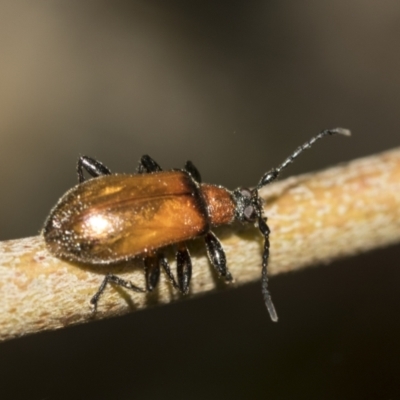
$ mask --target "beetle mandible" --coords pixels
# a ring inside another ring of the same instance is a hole
[[[79,157],[77,165],[78,184],[63,195],[47,217],[42,232],[48,249],[56,256],[68,260],[97,265],[108,265],[141,257],[144,263],[146,290],[112,274],[107,274],[95,295],[89,301],[96,312],[98,300],[109,282],[137,292],[152,291],[157,285],[162,267],[175,288],[184,294],[188,293],[192,268],[190,255],[185,242],[203,235],[209,260],[220,276],[229,282],[233,279],[227,267],[225,253],[218,239],[210,229],[219,225],[231,223],[235,220],[257,225],[264,239],[261,274],[262,292],[266,306],[273,321],[278,319],[267,285],[267,269],[270,247],[269,236],[270,232],[259,195],[259,189],[277,179],[283,169],[293,162],[304,150],[309,148],[318,140],[326,136],[335,134],[350,135],[350,131],[342,127],[322,131],[298,148],[277,167],[265,173],[254,189],[240,188],[230,191],[221,186],[202,183],[200,173],[191,161],[187,161],[183,170],[164,171],[148,154],[141,158],[136,174],[114,174],[101,162],[86,156]],[[177,279],[173,274],[161,248],[176,243]],[[85,181],[84,170],[94,178]]]

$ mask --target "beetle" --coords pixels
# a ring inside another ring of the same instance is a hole
[[[256,224],[264,238],[261,274],[262,292],[266,306],[273,321],[278,319],[267,284],[267,268],[270,250],[269,236],[270,232],[259,195],[259,189],[270,183],[306,149],[310,148],[316,141],[326,136],[335,134],[350,135],[350,131],[341,127],[322,131],[298,148],[281,164],[265,173],[254,189],[240,188],[230,191],[221,186],[202,183],[200,173],[191,161],[187,161],[183,169],[165,171],[148,155],[142,156],[135,174],[114,174],[102,163],[88,156],[79,157],[77,165],[78,184],[63,195],[51,211],[45,222],[42,232],[49,251],[57,257],[86,264],[109,265],[138,258],[143,259],[146,285],[145,290],[115,275],[108,273],[90,302],[95,313],[100,296],[109,282],[137,292],[149,292],[156,288],[162,268],[174,287],[184,294],[188,293],[191,278],[192,264],[186,241],[199,237],[204,237],[208,257],[211,264],[226,282],[232,281],[232,276],[227,268],[226,257],[220,242],[212,231],[214,227],[236,221]],[[172,244],[176,245],[177,278],[173,275],[162,248]],[[85,180],[84,170],[94,178]]]

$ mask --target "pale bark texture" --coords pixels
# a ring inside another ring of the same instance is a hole
[[[335,259],[395,243],[400,241],[400,148],[391,151],[354,161],[322,172],[294,177],[265,187],[260,193],[265,202],[265,211],[271,231],[271,254],[269,272],[271,276],[317,264],[325,264]],[[207,260],[202,239],[193,240],[189,245],[193,260],[193,273],[189,296],[182,296],[173,289],[164,275],[155,293],[149,294],[134,293],[117,287],[108,287],[100,301],[97,314],[92,316],[89,300],[97,290],[107,272],[112,272],[144,288],[144,275],[141,261],[113,267],[89,267],[60,260],[48,253],[41,236],[0,243],[0,341],[44,330],[55,329],[91,320],[122,314],[157,304],[164,304],[226,287],[212,270]],[[261,271],[262,237],[256,228],[235,224],[216,230],[226,252],[229,268],[235,280],[231,288],[259,279]],[[270,291],[274,294],[273,280],[270,280]],[[279,315],[279,303],[275,305]]]

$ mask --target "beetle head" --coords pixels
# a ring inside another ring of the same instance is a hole
[[[236,203],[236,209],[235,216],[238,221],[243,222],[248,222],[252,223],[257,221],[262,215],[262,205],[261,200],[258,195],[258,191],[256,189],[252,190],[245,188],[237,188],[233,193]]]

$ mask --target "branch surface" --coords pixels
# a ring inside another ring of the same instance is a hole
[[[334,259],[395,243],[400,241],[400,148],[362,159],[321,172],[294,177],[269,185],[259,192],[265,203],[265,211],[271,231],[271,256],[269,270],[270,275],[291,271],[317,264],[325,264]],[[111,272],[144,287],[144,276],[141,261],[113,267],[88,267],[60,260],[49,254],[41,236],[0,242],[0,341],[44,330],[56,329],[83,322],[118,315],[145,308],[154,304],[164,304],[178,299],[191,297],[227,286],[213,272],[207,260],[202,239],[192,241],[189,246],[193,260],[193,273],[189,296],[183,296],[174,291],[164,275],[155,293],[145,295],[126,291],[116,287],[109,287],[101,298],[97,314],[93,317],[88,301],[97,290],[106,272]],[[262,237],[256,228],[235,225],[215,230],[226,252],[229,268],[236,281],[229,287],[235,287],[260,278],[261,271]],[[274,293],[273,280],[270,289]]]

